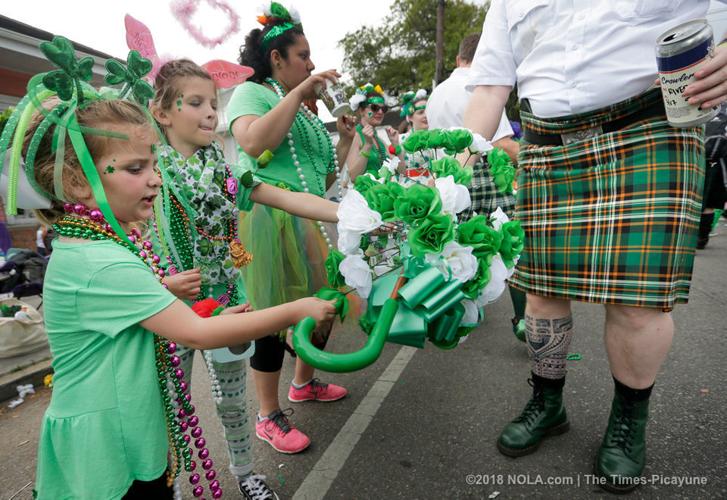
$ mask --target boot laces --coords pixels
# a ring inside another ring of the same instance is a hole
[[[515,422],[524,422],[528,425],[532,425],[539,414],[544,410],[545,406],[544,398],[542,388],[536,388],[532,379],[528,379],[528,383],[533,389],[533,395],[520,415],[515,420]]]
[[[615,418],[613,428],[613,433],[612,437],[614,445],[630,453],[635,435],[636,426],[634,424],[634,403],[629,401],[624,401],[623,406],[615,411]]]

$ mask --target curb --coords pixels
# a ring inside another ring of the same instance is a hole
[[[18,385],[32,383],[34,387],[43,386],[43,379],[47,374],[52,373],[51,360],[49,359],[31,365],[24,368],[7,374],[0,377],[0,403],[17,397],[18,393],[16,387]]]

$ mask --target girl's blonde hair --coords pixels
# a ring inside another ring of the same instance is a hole
[[[178,86],[179,80],[185,77],[198,77],[207,80],[214,81],[206,70],[190,60],[186,59],[177,59],[165,63],[160,69],[155,79],[155,95],[153,104],[164,110],[169,110],[175,101],[179,96],[181,91]]]
[[[117,100],[95,100],[87,103],[83,108],[76,111],[76,116],[80,126],[101,129],[109,125],[151,126],[144,111],[137,105],[129,101]],[[56,153],[52,149],[53,126],[41,139],[34,161],[34,175],[39,186],[48,193],[54,193],[54,173]],[[71,203],[79,201],[73,198],[73,193],[80,189],[87,188],[89,185],[67,133],[66,135],[62,172],[62,185],[66,199]],[[87,133],[84,138],[89,151],[94,160],[105,153],[110,139],[102,135]],[[63,202],[53,198],[50,209],[39,209],[35,211],[38,218],[44,223],[50,225],[64,215]],[[24,156],[35,132],[47,113],[36,111],[25,134],[23,148]],[[43,103],[44,109],[52,109],[61,102],[58,98],[52,98]]]

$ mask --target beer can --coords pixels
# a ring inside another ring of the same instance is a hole
[[[679,25],[667,31],[657,38],[656,57],[660,83],[668,122],[675,127],[690,127],[702,124],[708,121],[717,114],[719,107],[700,109],[698,105],[689,104],[683,94],[684,90],[688,85],[696,80],[695,74],[712,56],[714,48],[713,30],[705,19],[697,19]]]

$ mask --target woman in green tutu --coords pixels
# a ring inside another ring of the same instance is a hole
[[[342,164],[349,150],[354,131],[352,125],[342,118],[337,123],[340,139],[335,147],[324,125],[304,102],[313,102],[328,80],[336,82],[339,75],[334,69],[312,75],[314,65],[310,56],[310,48],[296,13],[273,2],[258,19],[264,28],[252,30],[247,36],[239,58],[241,64],[254,68],[254,75],[235,90],[227,109],[230,130],[239,145],[241,166],[252,171],[264,182],[295,191],[311,193],[322,197],[330,186],[340,178],[339,158]],[[289,301],[291,297],[310,296],[326,284],[324,264],[331,241],[323,225],[262,205],[255,205],[241,220],[239,236],[253,256],[253,261],[241,270],[251,304],[255,309]],[[278,387],[285,347],[283,333],[258,341],[251,361],[260,408],[256,424],[256,435],[282,453],[299,453],[310,444],[309,438],[290,424],[278,401]],[[332,384],[323,384],[313,377],[314,369],[298,359],[288,395],[290,401],[334,401],[347,395],[346,389]],[[315,334],[318,345],[325,345],[331,326]]]

